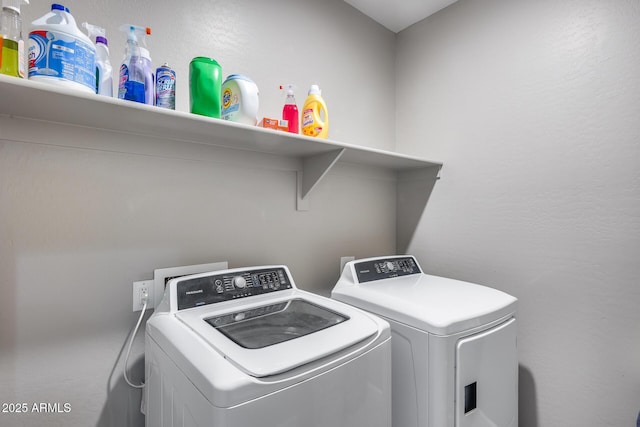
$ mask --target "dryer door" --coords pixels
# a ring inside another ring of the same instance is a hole
[[[516,318],[513,318],[487,331],[461,339],[457,344],[456,355],[456,412],[455,423],[456,427],[514,427],[518,425],[518,375]]]

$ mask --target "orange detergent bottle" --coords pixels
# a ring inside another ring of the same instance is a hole
[[[329,119],[327,107],[325,102],[321,95],[321,91],[318,86],[314,84],[311,86],[304,104],[302,113],[301,122],[302,134],[308,136],[317,137],[326,139],[328,137],[329,127]]]

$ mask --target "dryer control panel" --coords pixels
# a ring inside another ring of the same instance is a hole
[[[214,272],[207,276],[181,280],[177,284],[177,305],[180,310],[258,295],[286,289],[291,289],[293,285],[284,268],[276,267],[274,268],[258,269],[221,273],[217,274]]]
[[[368,260],[354,263],[354,267],[356,272],[358,282],[361,283],[409,275],[422,273],[417,263],[413,257],[408,256],[406,257],[399,257],[381,258],[373,260]]]

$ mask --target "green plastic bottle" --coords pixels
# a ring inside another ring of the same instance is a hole
[[[190,64],[189,82],[190,90],[190,109],[191,113],[217,118],[221,118],[221,98],[222,76],[221,66],[214,59],[205,57],[195,57]]]

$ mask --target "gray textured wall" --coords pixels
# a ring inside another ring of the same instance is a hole
[[[637,413],[640,388],[638,323],[640,230],[640,130],[637,119],[640,107],[639,6],[638,1],[461,1],[399,34],[397,38],[341,2],[247,2],[186,2],[177,7],[150,2],[67,2],[77,19],[99,22],[108,27],[113,65],[119,66],[125,37],[115,29],[135,16],[134,23],[153,26],[150,48],[156,64],[167,60],[178,72],[178,109],[187,111],[187,61],[196,54],[219,58],[225,75],[238,71],[254,77],[261,90],[261,114],[278,115],[282,102],[276,86],[289,81],[299,84],[299,104],[309,83],[319,82],[331,109],[332,138],[373,147],[397,150],[443,161],[445,165],[410,249],[431,273],[488,284],[520,298],[521,426],[632,425]],[[149,277],[153,268],[226,259],[233,265],[287,262],[300,285],[325,293],[337,276],[337,257],[378,255],[394,251],[395,208],[379,202],[379,192],[393,198],[393,183],[383,176],[355,173],[348,167],[336,169],[314,192],[311,212],[295,212],[295,175],[268,164],[234,180],[243,163],[222,163],[213,152],[166,141],[176,155],[144,156],[109,151],[109,142],[118,137],[140,150],[157,142],[77,128],[53,127],[3,117],[0,126],[0,402],[71,402],[71,414],[0,415],[1,425],[141,425],[138,392],[123,385],[121,349],[136,317],[130,311],[130,282]],[[25,23],[47,12],[48,3],[25,6]],[[62,140],[91,138],[93,150],[65,148]],[[132,371],[140,373],[141,345],[135,346]],[[249,209],[240,216],[230,214],[232,202]],[[287,245],[270,245],[284,233]],[[260,202],[257,211],[248,200],[249,195]],[[268,53],[280,47],[285,56]]]
[[[521,366],[520,427],[587,426],[632,426],[640,409],[640,309],[640,263],[640,3],[636,1],[461,1],[399,34],[397,45],[397,148],[402,152],[431,156],[443,161],[442,179],[437,183],[410,249],[431,273],[487,284],[517,296],[520,302],[519,345]]]

